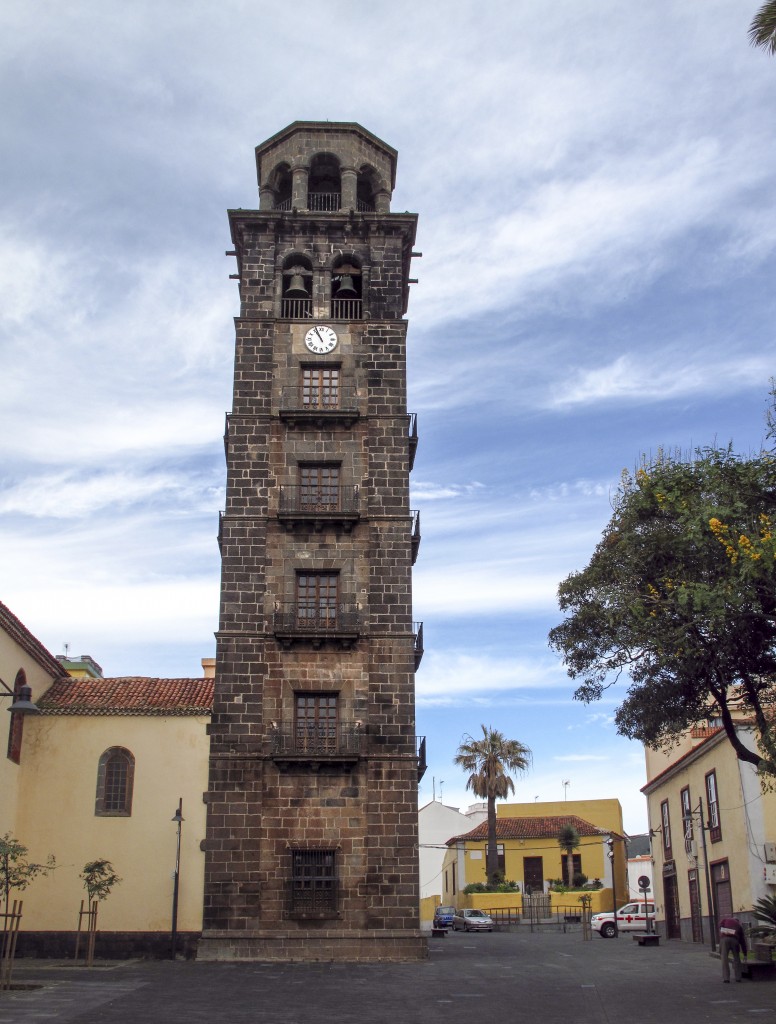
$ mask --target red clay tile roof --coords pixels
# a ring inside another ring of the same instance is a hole
[[[189,679],[164,679],[136,677],[106,679],[79,679],[69,678],[56,681],[37,703],[44,715],[147,715],[166,716],[209,715],[212,710],[214,680],[205,678]]]
[[[557,838],[563,826],[570,825],[576,829],[580,836],[596,836],[609,834],[608,830],[602,829],[575,815],[565,815],[561,816],[517,817],[498,817],[496,823],[497,839],[532,839]],[[449,839],[446,846],[458,841],[486,841],[488,837],[488,824],[485,820],[469,832]]]
[[[0,602],[0,627],[13,639],[54,679],[61,677],[65,673],[60,663],[5,605]]]

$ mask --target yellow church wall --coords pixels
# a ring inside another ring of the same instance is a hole
[[[14,832],[17,812],[19,784],[23,767],[8,759],[7,754],[9,731],[12,717],[7,711],[13,699],[2,690],[4,696],[0,704],[0,835]],[[0,678],[12,691],[19,670],[24,669],[27,685],[31,687],[33,703],[51,686],[52,677],[4,630],[0,628]],[[24,735],[31,731],[29,724],[34,716],[25,716],[23,725]]]
[[[24,904],[23,931],[75,930],[81,899],[86,897],[79,874],[86,862],[100,858],[110,860],[122,881],[99,909],[100,931],[170,931],[177,834],[172,818],[182,796],[183,814],[178,921],[179,931],[201,930],[204,856],[198,847],[205,834],[205,808],[202,797],[207,787],[208,745],[205,716],[37,716],[26,719],[14,835],[29,848],[31,859],[42,862],[53,853],[58,867],[46,878],[37,878],[23,894]],[[99,758],[106,749],[116,746],[126,747],[135,757],[132,812],[130,817],[95,816],[95,801]]]

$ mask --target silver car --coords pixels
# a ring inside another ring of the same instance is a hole
[[[452,927],[454,931],[458,930],[469,931],[492,931],[494,927],[493,919],[482,911],[477,909],[464,909],[458,910],[453,918]]]

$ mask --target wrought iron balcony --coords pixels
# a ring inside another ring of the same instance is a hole
[[[362,752],[364,741],[364,730],[355,722],[340,722],[293,722],[273,723],[270,729],[269,739],[273,758],[299,758],[307,760],[325,760],[346,757],[355,761]]]
[[[423,630],[423,622],[413,622],[414,644],[414,655],[415,671],[419,668],[424,653]]]
[[[412,564],[414,565],[417,559],[418,555],[421,537],[420,526],[420,514],[418,510],[411,510],[410,514],[412,519],[411,547],[412,557]]]
[[[411,412],[408,416],[409,459],[409,469],[412,471],[414,464],[418,443],[417,414]]]
[[[318,532],[328,525],[340,526],[349,533],[360,517],[359,506],[359,486],[346,486],[334,484],[318,486],[302,485],[284,486],[280,487],[278,518],[290,532],[297,526],[310,526]]]
[[[342,426],[349,427],[359,419],[358,397],[355,387],[327,386],[323,385],[317,388],[296,386],[283,388],[281,392],[279,413],[280,417],[292,427],[307,424],[322,428],[328,426]]]
[[[283,647],[288,649],[296,643],[308,643],[317,648],[326,643],[332,643],[347,649],[357,642],[362,631],[358,609],[340,604],[336,606],[327,606],[320,604],[314,606],[296,605],[286,606],[275,611],[273,631],[276,638]]]
[[[418,765],[418,782],[420,782],[424,775],[427,769],[426,748],[426,736],[420,736],[415,738],[416,740]]]

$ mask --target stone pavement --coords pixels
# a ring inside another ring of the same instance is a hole
[[[137,961],[104,964],[89,970],[55,961],[20,960],[14,970],[14,984],[42,986],[0,993],[0,1024],[218,1024],[471,1024],[487,1016],[506,1024],[517,1021],[546,1024],[729,1024],[760,1021],[776,1022],[776,981],[722,984],[719,961],[711,958],[707,948],[677,942],[642,948],[629,937],[583,941],[579,931],[534,933],[523,927],[511,932],[452,934],[431,941],[429,962],[399,965],[232,963]]]

